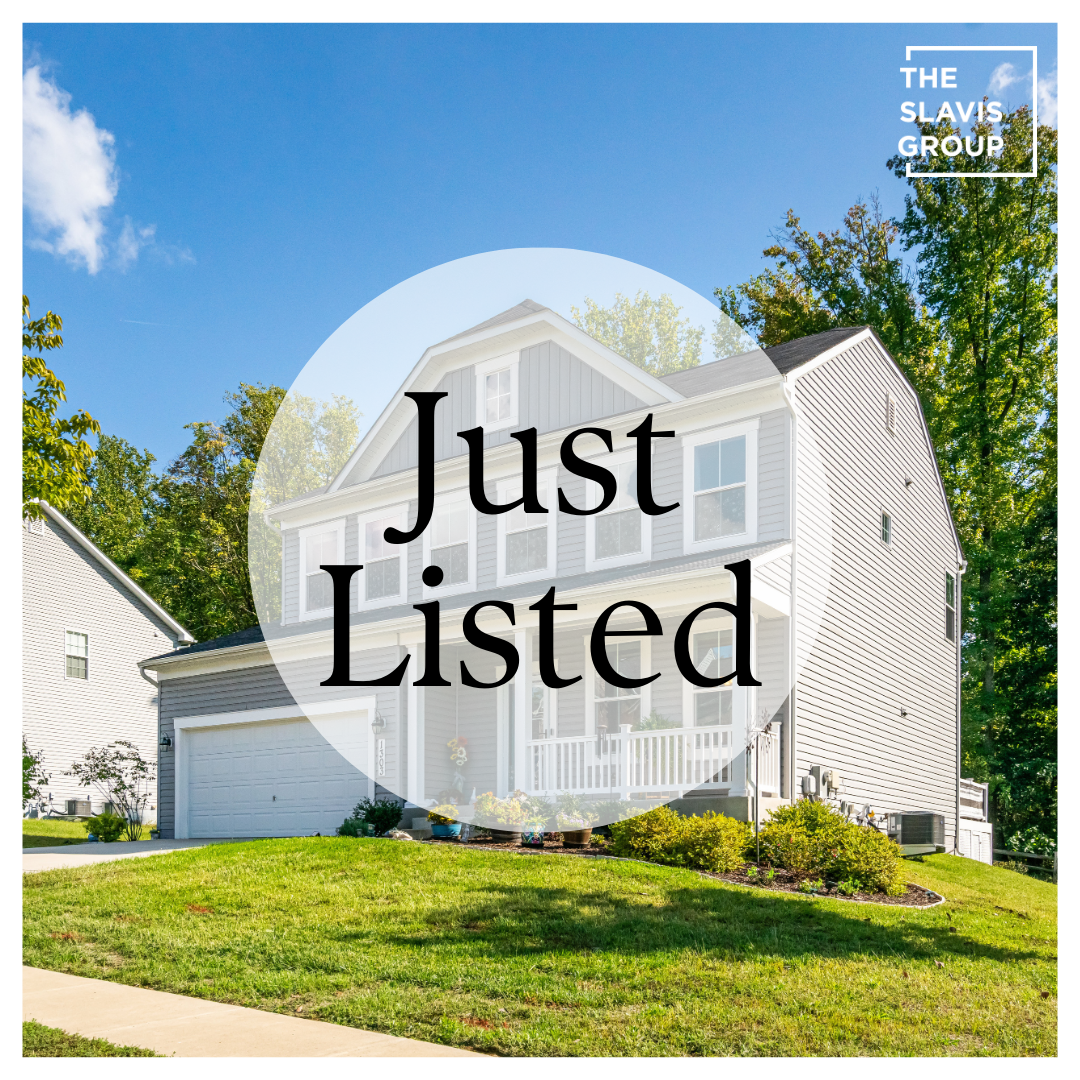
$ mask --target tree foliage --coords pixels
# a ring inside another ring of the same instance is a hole
[[[24,734],[22,740],[22,804],[24,809],[32,802],[41,802],[45,797],[45,791],[51,777],[49,773],[45,772],[43,765],[44,751],[33,752],[29,748]]]
[[[48,367],[44,353],[63,346],[61,317],[50,311],[38,319],[31,319],[28,297],[22,296],[22,343],[23,405],[22,430],[23,452],[23,516],[40,517],[41,513],[35,500],[45,501],[63,512],[83,502],[90,494],[87,473],[95,452],[84,437],[100,431],[99,423],[82,409],[65,419],[57,416],[59,403],[67,400],[65,383]],[[31,380],[31,389],[27,389],[26,380]]]
[[[722,309],[767,346],[834,327],[867,324],[874,328],[919,393],[968,565],[963,592],[963,769],[991,783],[997,819],[1009,829],[1035,824],[1051,833],[1056,829],[1056,594],[1057,132],[1040,126],[1038,178],[907,177],[908,158],[895,158],[887,164],[910,187],[901,219],[885,220],[875,202],[853,206],[840,229],[811,235],[791,210],[775,243],[763,252],[776,264],[741,285],[715,290]],[[1021,107],[1005,116],[1000,129],[1006,143],[1000,159],[975,159],[982,171],[1031,171],[1031,112]],[[971,159],[936,157],[933,171],[971,171]],[[945,121],[918,129],[941,140],[954,129]],[[984,123],[971,129],[975,138],[992,130]],[[914,266],[905,269],[902,252],[914,254]]]

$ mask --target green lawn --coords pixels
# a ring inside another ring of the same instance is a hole
[[[948,855],[909,863],[911,880],[942,892],[950,902],[925,911],[758,892],[707,879],[689,871],[637,863],[518,855],[380,840],[309,838],[219,845],[85,868],[24,876],[26,964],[510,1055],[1047,1055],[1056,1054],[1056,886]]]
[[[153,1051],[131,1046],[119,1046],[102,1039],[91,1039],[67,1033],[61,1030],[30,1021],[23,1023],[23,1057],[159,1057]]]
[[[64,845],[86,842],[86,829],[82,822],[59,819],[24,819],[22,821],[24,848]],[[143,831],[143,839],[150,839],[150,825],[145,825]],[[126,840],[123,836],[120,841]]]

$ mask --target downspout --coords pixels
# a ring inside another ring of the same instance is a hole
[[[955,693],[956,731],[955,735],[956,749],[954,855],[960,855],[959,840],[960,809],[961,747],[961,659],[962,627],[961,615],[962,577],[968,567],[966,561],[961,556],[957,568],[954,622],[955,636]]]
[[[796,523],[797,511],[798,412],[794,397],[794,384],[785,376],[782,386],[791,417],[791,433],[789,459],[790,478],[789,487],[789,531],[792,544],[790,586],[789,657],[788,736],[789,747],[788,754],[787,798],[791,802],[795,802],[796,748],[796,683],[797,647],[797,583],[798,545]]]

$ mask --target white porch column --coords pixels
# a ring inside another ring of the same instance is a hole
[[[515,630],[515,645],[519,658],[519,666],[512,687],[515,698],[514,709],[515,736],[514,741],[515,755],[515,785],[526,792],[531,788],[529,742],[532,736],[531,723],[531,684],[532,632],[527,628]]]
[[[415,805],[423,805],[423,751],[424,739],[423,690],[415,685],[415,680],[420,677],[419,672],[420,668],[419,645],[415,643],[407,645],[407,652],[411,658],[407,669],[407,742],[406,787],[407,800]]]

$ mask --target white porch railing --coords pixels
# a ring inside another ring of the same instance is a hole
[[[556,797],[559,793],[602,794],[625,798],[635,793],[681,792],[693,788],[730,782],[731,758],[731,730],[719,727],[632,732],[625,725],[617,735],[568,737],[528,742],[528,794]]]
[[[780,796],[780,726],[774,723],[768,732],[761,732],[757,737],[756,745],[760,760],[756,763],[758,785],[759,784],[761,795]]]
[[[960,817],[964,818],[984,821],[988,820],[988,783],[976,783],[973,779],[964,778],[960,780]]]

